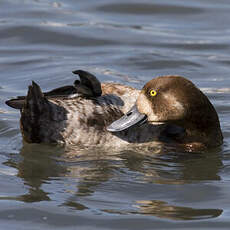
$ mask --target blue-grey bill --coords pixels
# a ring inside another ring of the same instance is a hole
[[[141,114],[138,110],[135,104],[130,110],[130,111],[123,116],[119,119],[110,124],[107,128],[107,130],[111,132],[115,132],[122,131],[128,128],[137,124],[141,124],[145,122],[147,120],[147,116],[145,114]]]

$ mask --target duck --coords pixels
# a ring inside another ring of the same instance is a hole
[[[24,143],[33,143],[58,144],[66,146],[101,147],[117,148],[121,147],[151,145],[158,144],[171,146],[181,148],[190,152],[203,150],[209,148],[220,146],[223,142],[223,137],[217,112],[205,94],[200,90],[189,80],[181,76],[170,75],[157,77],[147,82],[141,90],[125,85],[117,83],[101,83],[93,74],[83,70],[76,70],[72,73],[79,76],[79,80],[75,80],[73,85],[63,86],[44,93],[38,84],[34,82],[28,87],[28,91],[26,96],[19,96],[15,98],[7,100],[6,104],[12,108],[20,110],[21,115],[20,122],[20,127]]]

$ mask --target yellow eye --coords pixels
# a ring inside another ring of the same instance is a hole
[[[157,93],[155,90],[150,90],[149,95],[150,93],[150,96],[154,97],[155,95],[156,97]]]

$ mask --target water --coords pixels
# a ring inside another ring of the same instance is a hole
[[[0,229],[161,229],[229,229],[230,225],[229,217],[230,213],[229,193],[230,189],[229,175],[230,171],[230,82],[229,78],[230,62],[229,28],[230,14],[230,4],[228,0],[160,1],[111,1],[37,0],[1,0],[0,7],[0,123]],[[45,91],[66,84],[72,84],[74,77],[70,71],[80,68],[92,72],[102,81],[110,81],[128,84],[140,88],[149,80],[158,75],[175,74],[186,76],[205,92],[217,109],[225,139],[222,147],[210,151],[206,154],[191,154],[171,153],[164,155],[145,153],[141,150],[110,153],[96,152],[85,150],[76,158],[68,159],[62,157],[62,149],[50,146],[36,145],[23,145],[19,129],[19,113],[3,104],[6,99],[26,93],[28,85],[35,79]]]

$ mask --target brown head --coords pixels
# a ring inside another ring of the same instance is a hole
[[[218,116],[213,106],[208,99],[191,81],[179,76],[163,76],[152,79],[144,86],[136,102],[135,109],[131,109],[131,114],[125,115],[128,120],[133,118],[132,112],[133,114],[135,110],[135,117],[139,112],[137,122],[143,121],[146,116],[148,122],[154,125],[165,124],[170,124],[178,126],[185,130],[185,135],[177,140],[178,143],[188,145],[188,147],[198,146],[205,147],[218,146],[222,144],[222,139],[223,139],[220,127]],[[118,120],[107,129],[111,131],[116,131],[116,128],[120,125]],[[126,128],[130,127],[130,126],[121,124]],[[123,116],[122,123],[125,120]],[[132,126],[135,122],[131,122]]]

